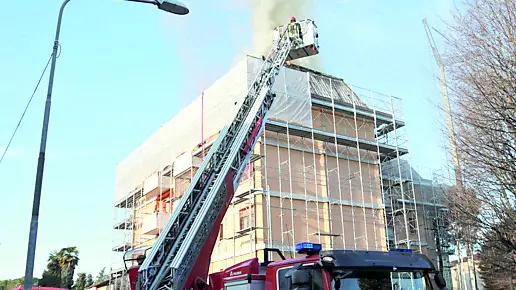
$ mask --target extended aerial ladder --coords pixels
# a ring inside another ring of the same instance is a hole
[[[221,222],[233,197],[256,142],[260,135],[275,97],[271,91],[280,70],[292,50],[310,48],[310,55],[318,54],[318,45],[313,39],[308,42],[291,41],[283,29],[262,65],[232,123],[223,129],[193,178],[189,187],[181,199],[173,214],[139,269],[136,290],[189,289],[195,284],[200,285],[199,277],[207,277],[210,259],[218,234]],[[301,23],[318,38],[315,25],[310,19]]]

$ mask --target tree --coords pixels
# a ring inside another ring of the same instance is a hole
[[[60,287],[61,283],[61,270],[59,258],[56,251],[51,252],[47,261],[47,268],[43,272],[42,277],[39,283],[40,286],[51,287]]]
[[[87,285],[87,275],[84,273],[78,273],[78,276],[74,284],[73,289],[76,290],[82,290],[86,289]]]
[[[61,283],[60,273],[59,275],[57,275],[51,272],[47,269],[45,269],[42,274],[42,278],[40,279],[39,286],[46,287],[60,287]]]
[[[488,289],[488,282],[500,277],[508,279],[516,273],[516,100],[516,2],[507,0],[480,0],[467,4],[465,10],[455,12],[453,22],[448,25],[448,31],[445,36],[447,49],[445,55],[446,71],[456,110],[453,117],[456,130],[457,156],[460,162],[460,178],[457,186],[447,198],[456,238],[468,242],[479,243],[482,248],[481,252],[482,272]],[[505,267],[495,267],[501,259],[505,261]]]
[[[482,247],[480,258],[480,272],[484,278],[484,280],[486,285],[485,290],[501,290],[510,289],[510,276],[506,276],[507,269],[511,269],[511,265],[513,265],[513,258],[509,255],[499,255],[505,251],[506,246],[500,243],[495,239],[488,238],[486,242]],[[504,223],[500,223],[500,229],[505,227]],[[496,237],[496,234],[491,236]]]
[[[69,289],[71,289],[73,285],[73,276],[75,268],[77,265],[79,260],[78,255],[79,253],[76,247],[68,247],[62,249],[58,252],[54,251],[50,253],[47,265],[47,267],[44,271],[38,285],[40,286],[55,287],[59,287]]]
[[[97,276],[95,283],[101,282],[107,280],[109,277],[109,275],[105,273],[106,271],[105,267],[100,270],[98,275]]]
[[[86,287],[88,287],[94,284],[94,282],[93,278],[91,274],[88,274],[87,276],[87,280]]]
[[[14,279],[0,280],[0,290],[11,290],[21,285],[23,285],[24,281],[24,277],[22,277],[20,278]],[[35,276],[33,280],[33,281],[36,286],[38,282],[38,280]]]
[[[78,255],[78,251],[76,247],[67,247],[69,248],[64,248],[60,250],[57,254],[59,258],[60,265],[61,271],[61,288],[71,289],[73,285],[73,279],[75,267],[77,266],[79,260]]]

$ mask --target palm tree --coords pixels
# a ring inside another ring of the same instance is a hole
[[[57,252],[56,251],[52,251],[48,259],[47,269],[53,274],[60,275],[61,268],[60,257],[59,257]]]
[[[70,289],[73,285],[73,281],[74,271],[79,261],[79,257],[78,256],[79,252],[76,247],[68,247],[60,250],[56,255],[61,271],[61,288],[65,288]]]
[[[52,251],[49,256],[47,263],[47,267],[44,271],[41,279],[38,285],[42,286],[51,287],[61,287],[61,270],[62,272],[61,263],[61,256],[57,251]]]
[[[69,289],[73,286],[73,277],[75,268],[78,264],[79,260],[78,256],[79,252],[76,247],[66,247],[57,252],[56,251],[52,251],[49,256],[47,266],[43,273],[42,278],[39,285],[42,286],[55,287],[59,287]]]

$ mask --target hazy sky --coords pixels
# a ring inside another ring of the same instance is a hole
[[[49,131],[35,270],[35,276],[41,276],[49,251],[67,246],[77,246],[80,251],[80,261],[77,271],[95,274],[104,266],[109,266],[111,257],[115,166],[119,162],[205,88],[229,69],[238,55],[242,55],[251,45],[252,24],[250,7],[246,0],[184,1],[192,11],[188,16],[174,16],[148,5],[117,0],[72,0],[65,11],[61,36],[61,52],[57,64]],[[322,66],[325,72],[341,77],[352,84],[403,98],[413,163],[424,173],[444,165],[443,140],[440,134],[442,119],[435,105],[440,103],[440,93],[436,81],[435,66],[421,21],[425,16],[433,26],[439,26],[440,18],[447,18],[452,5],[452,0],[413,1],[317,0],[312,17],[319,26]],[[46,62],[51,53],[60,0],[40,1],[6,1],[0,10],[0,35],[3,41],[0,50],[0,148],[4,149]],[[48,81],[48,70],[7,156],[0,165],[0,185],[2,189],[0,207],[0,279],[22,277],[24,272],[29,225],[44,103]]]

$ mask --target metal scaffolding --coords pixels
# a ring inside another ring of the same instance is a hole
[[[435,200],[427,206],[422,205],[422,194],[416,194],[417,184],[409,158],[408,141],[401,99],[347,84],[341,79],[293,65],[282,72],[281,92],[277,92],[279,100],[275,101],[276,113],[272,113],[255,148],[245,174],[225,217],[213,252],[210,271],[218,271],[240,261],[253,257],[262,257],[263,248],[278,248],[288,257],[295,257],[294,244],[305,241],[321,243],[327,249],[387,250],[394,247],[406,247],[428,254],[428,242],[432,236],[426,230],[432,219],[437,222]],[[148,216],[156,213],[148,210],[155,198],[149,198],[145,183],[114,206],[123,211],[123,221],[130,220],[130,226],[114,226],[116,231],[126,230],[120,250],[151,245],[156,235],[148,235],[141,227],[147,227]],[[181,197],[197,167],[193,160],[184,172],[175,172],[178,158],[155,170],[159,180],[153,189],[171,212],[174,202]],[[210,141],[202,140],[193,151],[184,153],[193,158],[201,158],[201,149],[210,150]],[[168,190],[175,191],[169,197],[161,198]],[[303,81],[289,83],[293,77]],[[162,229],[157,222],[157,234]],[[125,284],[115,289],[127,289]]]

